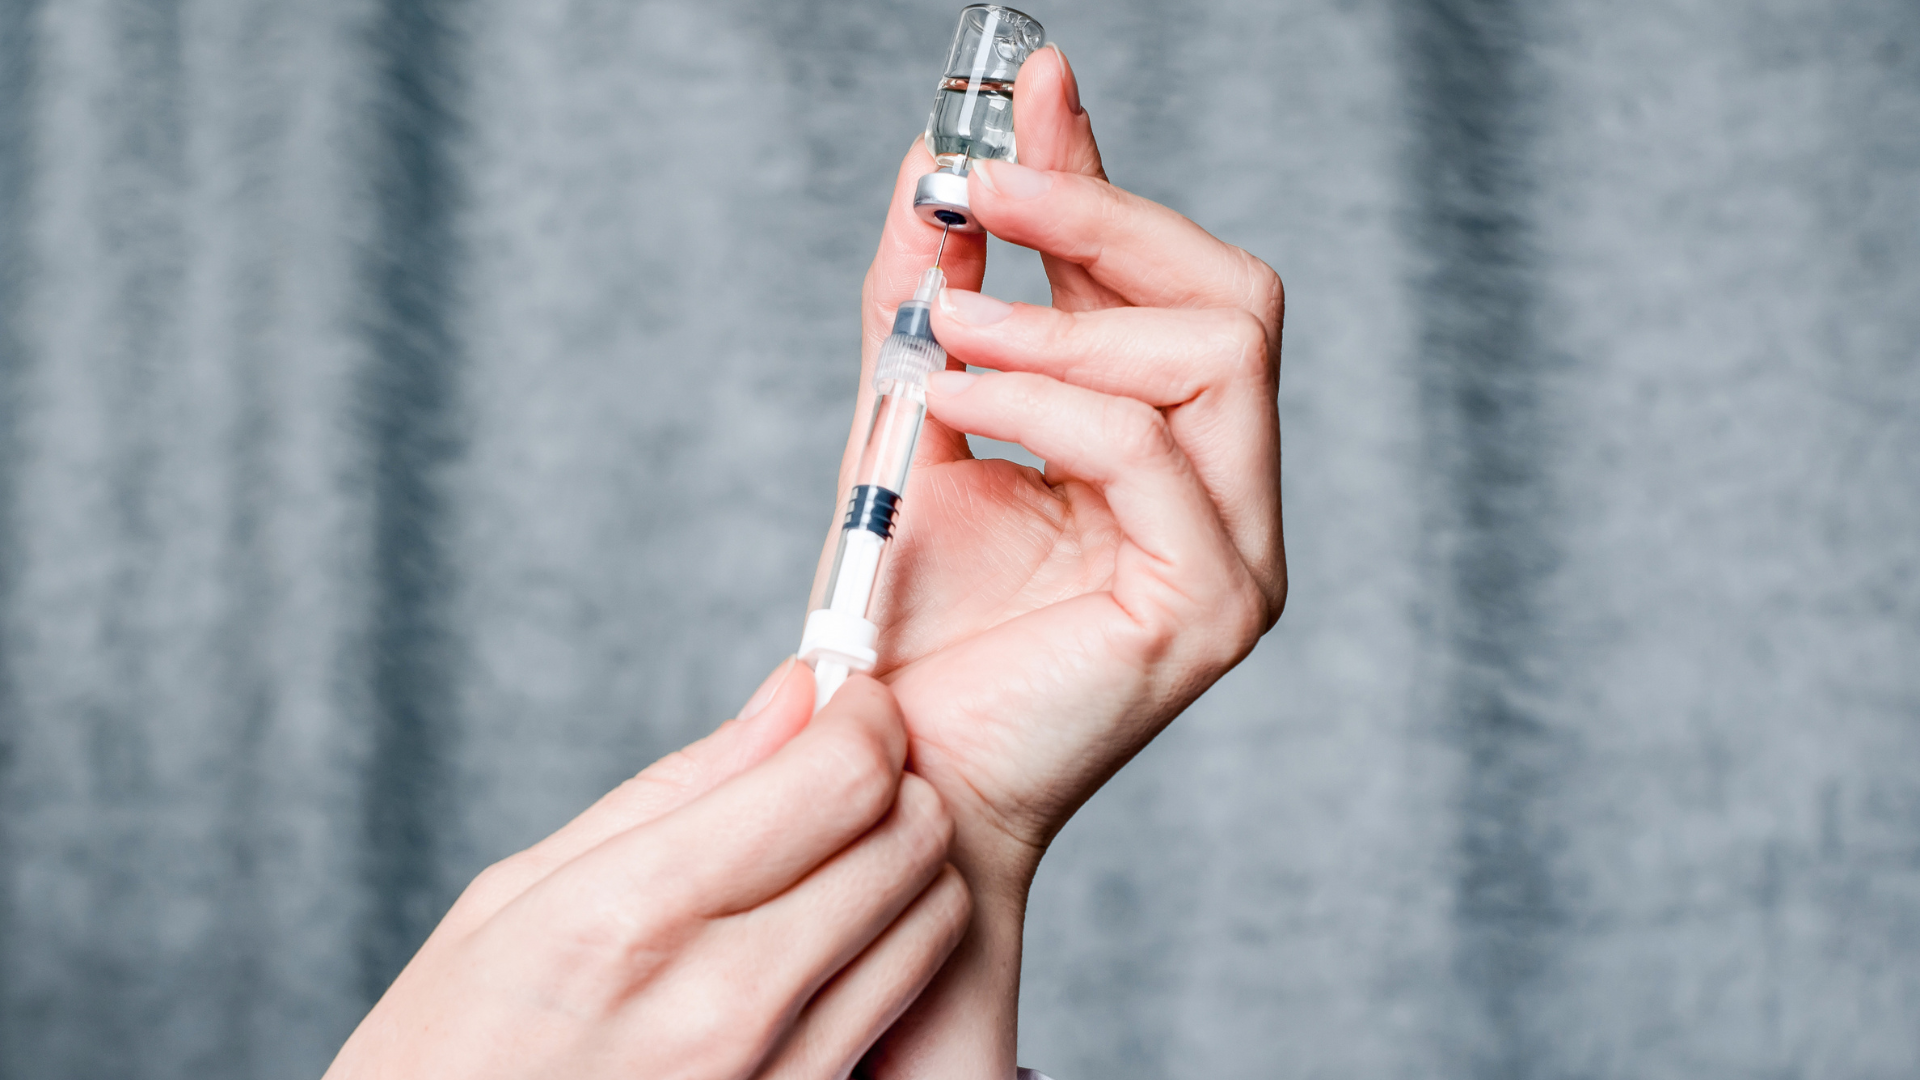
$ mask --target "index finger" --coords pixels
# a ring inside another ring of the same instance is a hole
[[[743,717],[727,721],[711,735],[658,760],[602,797],[564,826],[517,856],[529,885],[554,869],[628,829],[663,817],[771,756],[802,730],[812,714],[813,684],[811,668],[791,657],[772,674],[755,696],[767,695],[750,719],[745,718],[753,703],[743,710]]]
[[[1089,176],[1033,169],[1000,161],[978,163],[968,186],[972,209],[988,230],[1005,239],[1081,265],[1098,282],[1138,306],[1178,308],[1238,307],[1260,318],[1277,342],[1284,301],[1280,280],[1270,267],[1242,249],[1224,242],[1173,210]]]
[[[582,894],[597,898],[600,910],[629,910],[638,896],[656,910],[715,918],[752,908],[783,891],[868,831],[893,808],[907,750],[903,721],[891,693],[871,679],[855,675],[806,728],[770,758],[666,816],[613,837],[556,872],[536,890],[576,903]]]

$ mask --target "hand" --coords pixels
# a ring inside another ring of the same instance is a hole
[[[974,928],[940,978],[868,1063],[876,1074],[1011,1076],[1020,932],[1027,886],[1045,846],[1078,806],[1219,676],[1246,655],[1280,614],[1287,589],[1280,516],[1277,378],[1284,290],[1271,268],[1167,209],[1108,185],[1065,58],[1045,49],[1022,68],[1014,99],[1022,165],[979,163],[968,187],[974,214],[997,236],[1041,251],[1053,289],[1053,307],[1010,306],[975,293],[985,264],[981,237],[950,237],[944,264],[953,287],[934,310],[934,331],[953,359],[1004,372],[977,378],[951,371],[929,380],[929,414],[876,611],[884,649],[879,670],[898,696],[911,735],[914,770],[938,787],[958,824],[952,858],[974,890]],[[866,370],[940,237],[911,213],[913,182],[934,165],[918,146],[907,156],[863,299]],[[962,432],[1019,442],[1047,462],[1044,474],[1008,462],[972,460]],[[857,455],[871,398],[863,398],[842,475]]]
[[[925,986],[961,936],[970,910],[965,885],[944,860],[952,825],[932,787],[902,770],[907,743],[892,696],[870,679],[851,680],[811,724],[812,673],[791,660],[768,681],[739,719],[628,781],[553,836],[481,873],[347,1043],[327,1074],[329,1078],[660,1077],[700,1080],[840,1078]]]

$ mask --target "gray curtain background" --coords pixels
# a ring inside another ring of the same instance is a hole
[[[1283,405],[1292,603],[1270,639],[1090,805],[1061,838],[1035,889],[1023,997],[1023,1059],[1061,1077],[1884,1078],[1920,1076],[1920,15],[1912,0],[1243,0],[1031,3],[1075,62],[1113,177],[1273,262],[1290,285]],[[473,872],[549,831],[607,787],[726,716],[795,643],[856,381],[857,294],[898,158],[922,125],[957,3],[359,0],[0,0],[0,1075],[10,1078],[313,1077]],[[999,245],[989,290],[1044,300],[1036,261]]]

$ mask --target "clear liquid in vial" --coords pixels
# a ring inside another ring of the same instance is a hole
[[[946,78],[940,84],[927,133],[928,148],[940,166],[950,168],[958,166],[966,159],[987,159],[1016,160],[1012,104],[1014,83],[982,80],[975,91],[969,92],[973,85],[967,78]]]

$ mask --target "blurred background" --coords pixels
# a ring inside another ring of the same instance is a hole
[[[1085,810],[1060,839],[1033,892],[1021,1056],[1059,1077],[1885,1078],[1920,1076],[1920,7],[1908,0],[1217,0],[1032,0],[1074,63],[1113,177],[1267,259],[1289,283],[1283,410],[1292,601],[1277,631]],[[476,870],[545,834],[619,779],[726,718],[795,643],[857,380],[857,294],[899,158],[923,125],[958,3],[568,0],[0,0],[0,1074],[8,1078],[313,1077]],[[997,244],[988,290],[1044,302],[1035,257]]]

